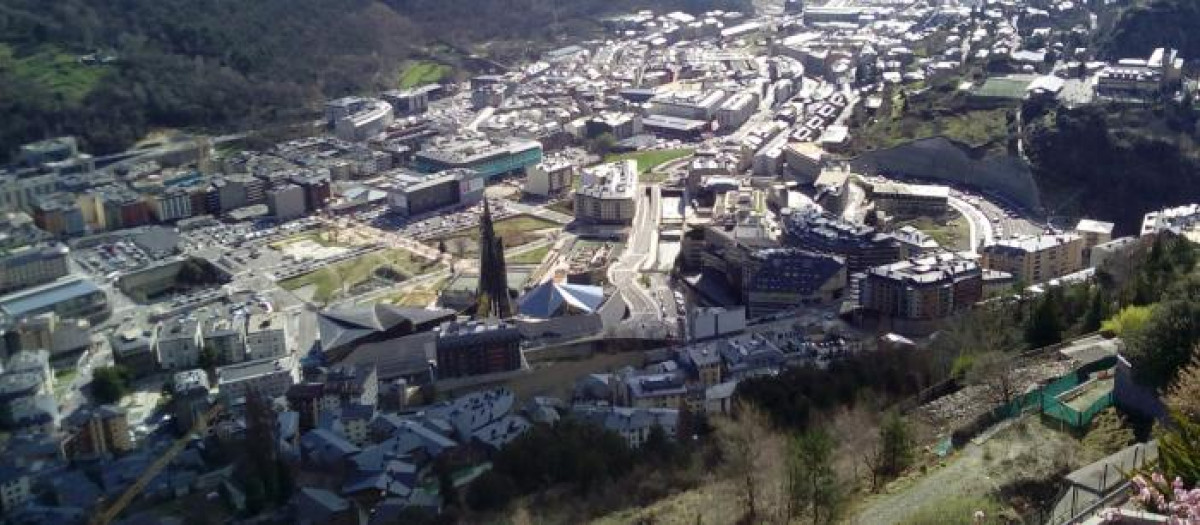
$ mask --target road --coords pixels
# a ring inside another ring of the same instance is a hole
[[[617,261],[609,267],[608,280],[615,285],[629,309],[629,316],[625,323],[625,328],[637,336],[650,337],[663,335],[662,310],[651,295],[639,282],[642,275],[642,270],[652,263],[657,250],[658,209],[659,189],[657,185],[640,185],[637,198],[638,203],[625,251]]]
[[[955,197],[949,197],[947,202],[953,208],[964,216],[969,224],[971,253],[978,253],[978,250],[984,246],[993,244],[995,239],[991,224],[988,218],[976,208],[968,203]]]
[[[540,206],[534,206],[514,201],[507,201],[503,205],[521,214],[525,214],[529,215],[561,224],[568,224],[574,221],[575,217]]]

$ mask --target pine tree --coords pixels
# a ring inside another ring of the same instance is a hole
[[[1099,287],[1095,287],[1092,292],[1087,310],[1082,323],[1082,332],[1087,333],[1095,332],[1100,329],[1103,320],[1107,318],[1107,307],[1104,293]]]

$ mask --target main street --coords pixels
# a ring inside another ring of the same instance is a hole
[[[663,336],[662,311],[652,296],[639,282],[642,270],[652,263],[657,250],[658,204],[660,193],[658,185],[640,185],[637,195],[637,206],[624,253],[609,269],[609,280],[616,286],[629,309],[629,316],[624,325],[625,329],[639,336]]]

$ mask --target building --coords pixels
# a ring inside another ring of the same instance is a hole
[[[869,269],[860,285],[860,302],[863,309],[897,322],[897,331],[914,333],[923,331],[932,327],[928,321],[940,320],[970,307],[983,298],[983,271],[976,262],[953,253],[945,253],[912,259]]]
[[[604,292],[603,287],[588,285],[566,283],[551,279],[530,290],[520,298],[518,312],[525,317],[535,319],[548,319],[558,317],[593,314],[597,312],[604,301]]]
[[[153,331],[126,325],[120,327],[109,336],[109,344],[112,351],[115,363],[124,367],[135,377],[139,378],[158,372],[158,360],[152,344]]]
[[[395,113],[404,114],[418,114],[423,113],[428,110],[429,98],[429,90],[424,88],[413,88],[415,89],[385,91],[381,94],[381,98],[392,106]]]
[[[724,90],[714,90],[708,93],[700,92],[683,94],[677,93],[671,93],[656,96],[650,100],[649,114],[663,116],[707,122],[713,120],[728,95]]]
[[[1140,235],[1148,235],[1168,231],[1184,236],[1194,243],[1200,241],[1200,204],[1190,204],[1183,206],[1163,209],[1145,214],[1141,228]]]
[[[787,246],[796,247],[820,253],[844,257],[849,273],[857,273],[873,267],[889,264],[918,254],[910,245],[903,243],[894,236],[879,232],[868,226],[847,222],[831,214],[819,212],[785,210],[781,215],[780,222],[783,230],[782,241]]]
[[[85,408],[76,412],[66,419],[65,424],[69,437],[64,444],[68,457],[75,459],[86,459],[103,458],[126,453],[133,449],[126,411],[118,406],[105,405],[94,408]]]
[[[17,172],[0,172],[0,210],[11,212],[35,212],[35,204],[42,198],[53,194],[57,187],[57,177],[52,174],[30,169]]]
[[[204,349],[213,351],[221,363],[228,364],[241,362],[247,360],[247,350],[241,327],[231,319],[225,316],[217,315],[207,319],[202,323],[201,334]]]
[[[820,175],[825,163],[826,155],[824,149],[814,142],[790,142],[783,150],[784,160],[792,175],[796,176],[799,181],[805,183],[813,183]]]
[[[200,364],[201,342],[198,321],[180,317],[168,320],[159,324],[155,333],[154,344],[160,367],[166,370],[178,370],[195,368]]]
[[[432,332],[433,328],[455,318],[455,311],[442,309],[406,308],[383,304],[373,306],[323,310],[317,315],[321,350],[330,362],[338,362],[362,347],[372,345],[397,345],[397,341],[409,336]],[[379,373],[381,380],[393,379],[398,376],[388,374],[380,364]],[[427,360],[421,356],[419,365],[427,367]],[[436,356],[430,355],[430,361]]]
[[[442,208],[459,205],[474,205],[484,198],[485,177],[478,172],[470,169],[452,169],[431,174],[419,173],[403,170],[394,170],[388,173],[388,180],[379,188],[387,191],[389,210],[403,216],[415,216],[433,212]]]
[[[983,266],[988,269],[1010,273],[1019,283],[1032,284],[1048,281],[1083,269],[1084,240],[1080,235],[1072,233],[1067,234],[1041,235],[998,241],[994,244],[984,247],[981,253]]]
[[[590,222],[606,224],[630,224],[635,216],[638,185],[638,173],[637,162],[633,160],[626,160],[607,164],[584,170],[580,187],[575,192],[575,205],[574,209],[577,219]]]
[[[625,439],[630,448],[638,448],[648,439],[653,428],[659,427],[668,440],[674,440],[677,434],[679,414],[676,408],[636,408],[577,405],[571,409],[574,416],[594,424],[606,430],[616,433]]]
[[[67,261],[68,250],[64,245],[43,245],[22,247],[0,253],[0,294],[8,293],[33,286],[50,282],[66,276],[69,272]]]
[[[746,309],[743,305],[742,307],[695,307],[688,313],[689,319],[688,325],[689,331],[690,340],[698,340],[711,338],[739,332],[745,329],[747,324]]]
[[[1089,264],[1092,249],[1097,246],[1112,241],[1112,232],[1115,226],[1114,223],[1098,221],[1087,219],[1081,219],[1075,227],[1074,232],[1083,238],[1083,252],[1082,259],[1085,265],[1093,266]]]
[[[949,188],[945,186],[906,184],[889,181],[874,183],[868,186],[868,198],[874,202],[877,211],[882,211],[893,217],[903,218],[924,217],[941,217],[947,212],[948,206]]]
[[[190,432],[196,424],[202,420],[202,416],[209,408],[209,396],[210,386],[206,371],[198,369],[193,369],[175,373],[172,379],[171,413],[178,433]]]
[[[94,323],[104,320],[110,313],[110,307],[106,293],[90,280],[78,277],[66,277],[56,281],[9,294],[0,298],[0,314],[9,319],[15,320],[53,311],[59,318],[70,319],[86,319]]]
[[[506,141],[458,138],[431,144],[416,154],[414,163],[418,170],[428,173],[434,173],[459,168],[472,169],[486,179],[490,179],[500,175],[522,171],[541,162],[543,153],[542,145],[536,141],[528,140],[514,140]]]
[[[171,222],[191,217],[196,214],[192,204],[192,198],[188,191],[179,187],[160,189],[155,193],[147,194],[146,197],[152,217],[159,222]]]
[[[575,165],[571,162],[564,159],[547,159],[529,169],[523,189],[524,193],[535,195],[546,198],[564,195],[572,186],[576,171]]]
[[[378,368],[371,364],[349,365],[343,364],[332,367],[326,376],[323,389],[323,396],[328,399],[336,400],[337,405],[342,406],[356,405],[361,406],[378,406],[379,394]]]
[[[257,360],[280,357],[290,354],[288,342],[287,319],[285,315],[275,312],[268,313],[255,313],[250,316],[246,324],[244,334],[246,358],[250,360]]]
[[[756,93],[748,91],[738,93],[723,102],[716,113],[717,123],[721,131],[730,132],[740,128],[757,110],[759,99]]]
[[[289,388],[297,382],[299,377],[294,356],[285,356],[274,359],[264,359],[220,367],[216,370],[218,395],[228,406],[234,406],[243,402],[248,392],[252,391],[270,398],[280,397],[286,394]]]
[[[32,482],[30,475],[23,469],[5,465],[0,465],[0,506],[6,514],[11,513],[29,501],[33,499]]]
[[[1100,74],[1096,84],[1096,93],[1102,96],[1120,99],[1129,99],[1144,100],[1165,92],[1177,86],[1181,78],[1184,60],[1176,49],[1158,48],[1146,59],[1124,59],[1115,64],[1107,66]]]
[[[272,216],[281,221],[286,221],[302,217],[307,213],[305,190],[294,184],[284,184],[274,188],[267,193],[267,205]]]
[[[73,196],[63,193],[51,193],[35,199],[32,206],[34,220],[38,227],[50,234],[57,237],[63,237],[78,236],[87,233],[87,223],[81,207]]]
[[[617,404],[639,408],[679,408],[687,401],[688,392],[683,375],[679,370],[671,372],[638,372],[630,369],[615,375],[614,393],[616,397]]]
[[[847,274],[845,260],[839,256],[827,255],[796,248],[754,250],[743,269],[742,286],[743,299],[749,318],[757,318],[800,307],[829,304],[841,298],[847,285]]]
[[[437,335],[437,369],[439,379],[445,379],[514,371],[522,368],[521,343],[521,334],[515,325],[505,322],[470,321],[465,323],[451,322],[439,326],[435,331]]]
[[[617,140],[625,140],[643,133],[642,117],[635,113],[611,112],[603,112],[587,120],[585,124],[585,132],[587,137],[592,138],[605,134],[609,134]]]
[[[354,97],[347,97],[331,101],[326,104],[326,117],[327,125],[334,130],[335,134],[339,139],[351,142],[361,142],[380,134],[390,126],[394,118],[394,111],[392,105],[383,100]]]

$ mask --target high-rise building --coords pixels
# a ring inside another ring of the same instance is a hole
[[[476,316],[480,318],[506,318],[512,315],[512,307],[507,284],[507,274],[502,241],[495,233],[488,203],[485,198],[480,221],[480,275],[477,293]]]

